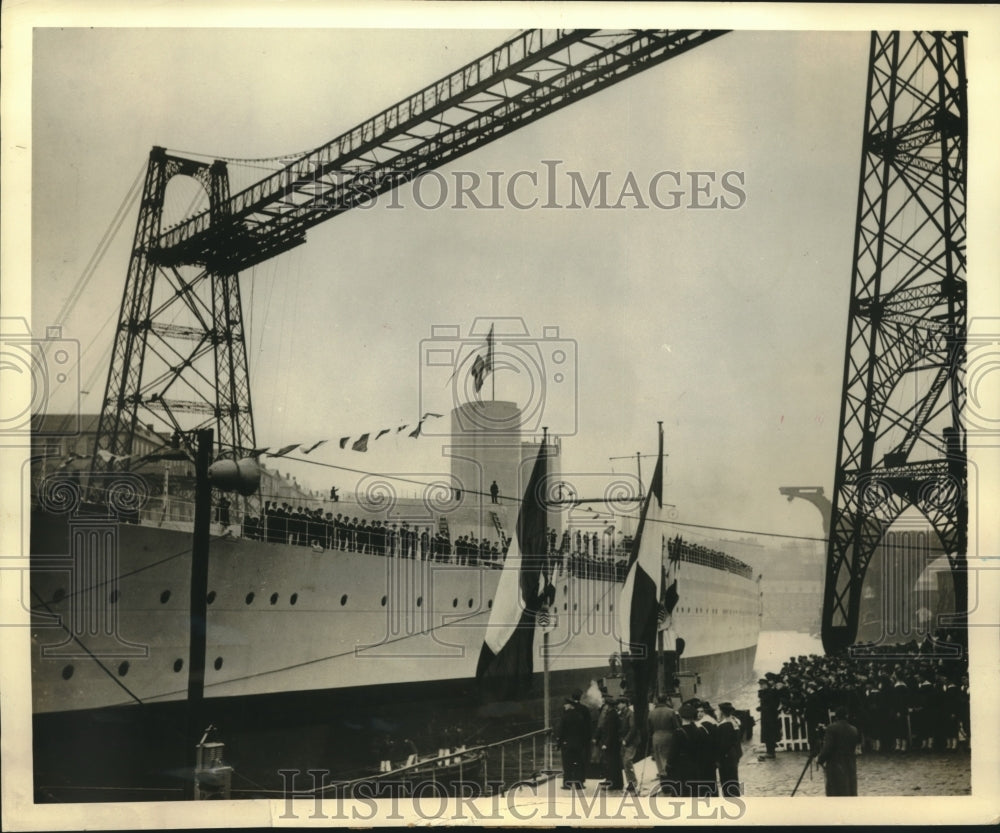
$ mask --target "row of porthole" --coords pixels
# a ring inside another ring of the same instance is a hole
[[[61,602],[66,596],[64,588],[58,588],[53,595],[53,603]],[[114,604],[121,599],[121,593],[117,588],[109,594],[109,602]],[[159,599],[161,604],[166,604],[171,597],[171,591],[167,589],[161,592]],[[211,605],[215,600],[217,596],[216,591],[210,591],[206,597],[206,602]],[[255,593],[250,591],[244,599],[247,605],[251,604],[255,597]],[[270,597],[270,605],[276,605],[279,599],[279,594],[275,592]],[[298,593],[292,593],[289,599],[290,605],[296,605],[298,598]],[[340,601],[342,605],[346,604],[347,597],[345,594]]]
[[[696,608],[680,608],[678,612],[683,613],[709,613],[708,609]],[[60,587],[54,593],[53,600],[59,603],[65,596],[65,591]],[[164,590],[160,596],[160,604],[165,604],[171,596],[171,590]],[[120,598],[120,591],[116,589],[111,593],[109,598],[111,603],[116,603]],[[216,591],[210,591],[207,595],[206,600],[208,604],[212,604],[216,598]],[[248,605],[252,604],[256,594],[252,591],[245,596],[245,603]],[[271,605],[276,605],[279,599],[279,593],[272,593],[269,600]],[[289,603],[294,606],[298,599],[298,593],[292,593],[289,599]],[[348,594],[343,594],[340,600],[340,605],[345,606],[348,600]],[[381,599],[381,606],[386,606],[388,598],[384,595]],[[418,597],[416,603],[418,607],[422,607],[422,597]],[[459,599],[454,598],[452,607],[457,608]],[[468,602],[469,609],[473,607],[474,601],[470,598]],[[614,607],[612,603],[609,610],[613,611]],[[564,611],[569,607],[564,603]],[[595,609],[599,611],[599,605],[595,605]],[[575,603],[573,610],[578,609]],[[488,605],[492,608],[492,600]],[[714,609],[712,613],[718,613]],[[563,593],[567,591],[566,586]],[[728,611],[734,613],[738,611]]]
[[[125,677],[130,669],[130,662],[126,660],[120,663],[117,669],[118,676]],[[62,676],[64,680],[68,680],[72,678],[75,670],[73,664],[67,664],[62,670]],[[181,671],[184,665],[184,660],[178,657],[173,664],[173,671],[176,673]],[[223,658],[221,656],[214,658],[213,667],[217,670],[221,670],[223,663]]]
[[[168,588],[160,593],[160,604],[166,604],[171,597],[171,592]],[[53,600],[59,603],[65,596],[65,591],[60,587],[54,593]],[[120,591],[116,589],[110,594],[109,599],[111,603],[116,603],[121,597]],[[254,602],[256,595],[254,591],[249,591],[245,597],[245,604],[249,605]],[[208,593],[206,597],[207,604],[213,604],[217,597],[217,593],[213,590]],[[271,594],[269,601],[271,605],[276,605],[279,600],[279,594],[275,592]],[[289,603],[294,606],[298,599],[298,593],[292,593],[289,599]],[[342,594],[339,605],[345,606],[349,598],[347,594]],[[381,606],[386,606],[388,598],[384,595],[381,599]],[[475,601],[470,597],[466,605],[471,609]],[[418,597],[416,603],[418,607],[422,607],[422,597]],[[453,608],[457,608],[458,602],[457,596],[453,601]],[[487,605],[492,608],[492,599]],[[595,609],[600,609],[598,604]],[[610,608],[613,610],[613,603]]]
[[[383,595],[380,601],[380,605],[384,608],[387,604],[387,596]],[[467,604],[470,609],[473,608],[474,600],[470,597]],[[416,603],[418,607],[422,607],[422,597],[418,597]],[[458,600],[457,597],[453,599],[453,608],[457,608],[458,604]],[[488,602],[488,607],[492,609],[492,598]],[[343,605],[347,597],[344,596],[341,602]]]

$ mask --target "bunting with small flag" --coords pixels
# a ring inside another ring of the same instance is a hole
[[[477,666],[476,679],[484,696],[488,699],[504,700],[517,699],[530,688],[533,671],[533,656],[536,619],[554,598],[554,588],[548,580],[545,571],[547,544],[546,535],[548,526],[547,509],[540,499],[546,473],[548,450],[543,440],[527,484],[518,516],[515,534],[511,540],[497,588]]]
[[[662,511],[663,453],[662,427],[659,438],[659,454],[645,503],[633,541],[626,578],[619,605],[619,635],[626,653],[627,671],[638,725],[645,726],[645,712],[648,707],[649,683],[655,678],[656,660],[656,638],[660,623],[663,582],[662,554],[663,550],[663,527],[659,522]]]
[[[294,443],[279,448],[272,452],[269,447],[258,448],[250,452],[251,456],[258,457],[264,454],[273,457],[284,456],[299,448],[303,454],[309,454],[331,440],[325,438],[309,443]],[[374,432],[366,432],[352,442],[352,436],[340,437],[337,441],[340,449],[346,449],[350,443],[351,450],[362,452],[367,451],[369,442]],[[415,429],[408,434],[413,438],[419,438],[422,434],[423,424],[427,419],[442,418],[442,414],[430,412],[426,412],[419,421]],[[380,439],[394,430],[390,427],[379,430],[375,435],[373,441]],[[395,429],[396,433],[401,433],[409,428],[409,424],[404,424]],[[99,450],[99,454],[107,455],[111,458],[109,452]],[[120,457],[114,459],[126,459]]]

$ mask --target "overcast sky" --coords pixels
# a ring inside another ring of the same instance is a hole
[[[464,338],[475,319],[522,317],[532,337],[553,326],[576,353],[561,384],[546,382],[543,422],[563,436],[564,474],[634,471],[634,464],[608,458],[655,451],[657,419],[664,422],[668,454],[667,498],[686,522],[804,535],[820,535],[819,514],[804,502],[787,503],[777,492],[784,485],[833,487],[869,41],[867,32],[740,32],[730,34],[631,78],[443,167],[447,201],[437,210],[420,207],[410,184],[399,189],[397,210],[383,197],[375,208],[352,211],[309,231],[307,245],[241,274],[259,447],[352,436],[415,421],[423,411],[447,412],[453,399],[445,378],[421,371],[421,346],[436,325],[458,325]],[[499,44],[517,30],[149,29],[37,29],[34,37],[32,266],[34,328],[55,320],[155,144],[174,152],[243,159],[270,157],[314,148]],[[82,344],[83,410],[98,412],[135,222],[133,207],[63,329]],[[540,186],[521,176],[515,198],[544,202],[551,181],[561,204],[571,203],[570,171],[589,187],[606,170],[610,203],[633,175],[648,208],[627,197],[623,209],[517,208],[502,190],[499,210],[453,208],[458,172],[495,173],[504,188],[517,171],[534,172]],[[381,439],[367,456],[329,445],[311,455],[325,462],[383,472],[448,471],[439,440]],[[528,396],[524,375],[498,369],[495,396],[522,401]],[[337,471],[293,469],[316,489],[351,480]],[[681,190],[678,209],[658,208],[647,199],[649,184],[661,170],[680,174],[657,180],[662,203]],[[230,164],[235,189],[268,171]],[[441,181],[427,181],[419,193],[424,205],[437,201]],[[168,195],[168,210],[178,213],[190,197],[179,187]],[[693,194],[692,172],[711,172],[698,178],[709,191]],[[717,202],[716,208],[692,209],[691,201]]]

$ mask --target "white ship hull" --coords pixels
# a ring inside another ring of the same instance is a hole
[[[312,737],[315,761],[327,762],[361,742],[367,757],[372,725],[401,726],[418,713],[423,727],[436,720],[490,720],[476,693],[475,671],[500,572],[496,569],[222,537],[211,540],[204,704],[206,719],[221,725],[231,754],[247,753],[274,728],[297,726]],[[37,625],[33,628],[32,687],[36,734],[36,773],[86,753],[78,747],[108,736],[114,726],[130,738],[138,731],[157,749],[164,743],[159,724],[182,724],[188,681],[191,534],[137,525],[50,517],[33,524],[32,600]],[[681,563],[678,571],[679,602],[673,616],[673,632],[687,644],[680,668],[698,672],[707,697],[746,680],[752,670],[759,626],[758,585],[744,576],[699,564]],[[550,693],[554,699],[609,675],[609,656],[620,649],[616,610],[622,585],[611,579],[579,578],[563,568],[555,573],[556,606],[549,638]],[[529,701],[500,711],[519,725],[540,724],[540,682]],[[316,729],[349,716],[342,729],[330,735]],[[544,666],[538,637],[533,667],[538,677]],[[308,743],[302,749],[302,765],[309,763]]]

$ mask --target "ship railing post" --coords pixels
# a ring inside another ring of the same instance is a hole
[[[518,740],[517,760],[518,774],[518,782],[522,781],[523,775],[523,740]]]

